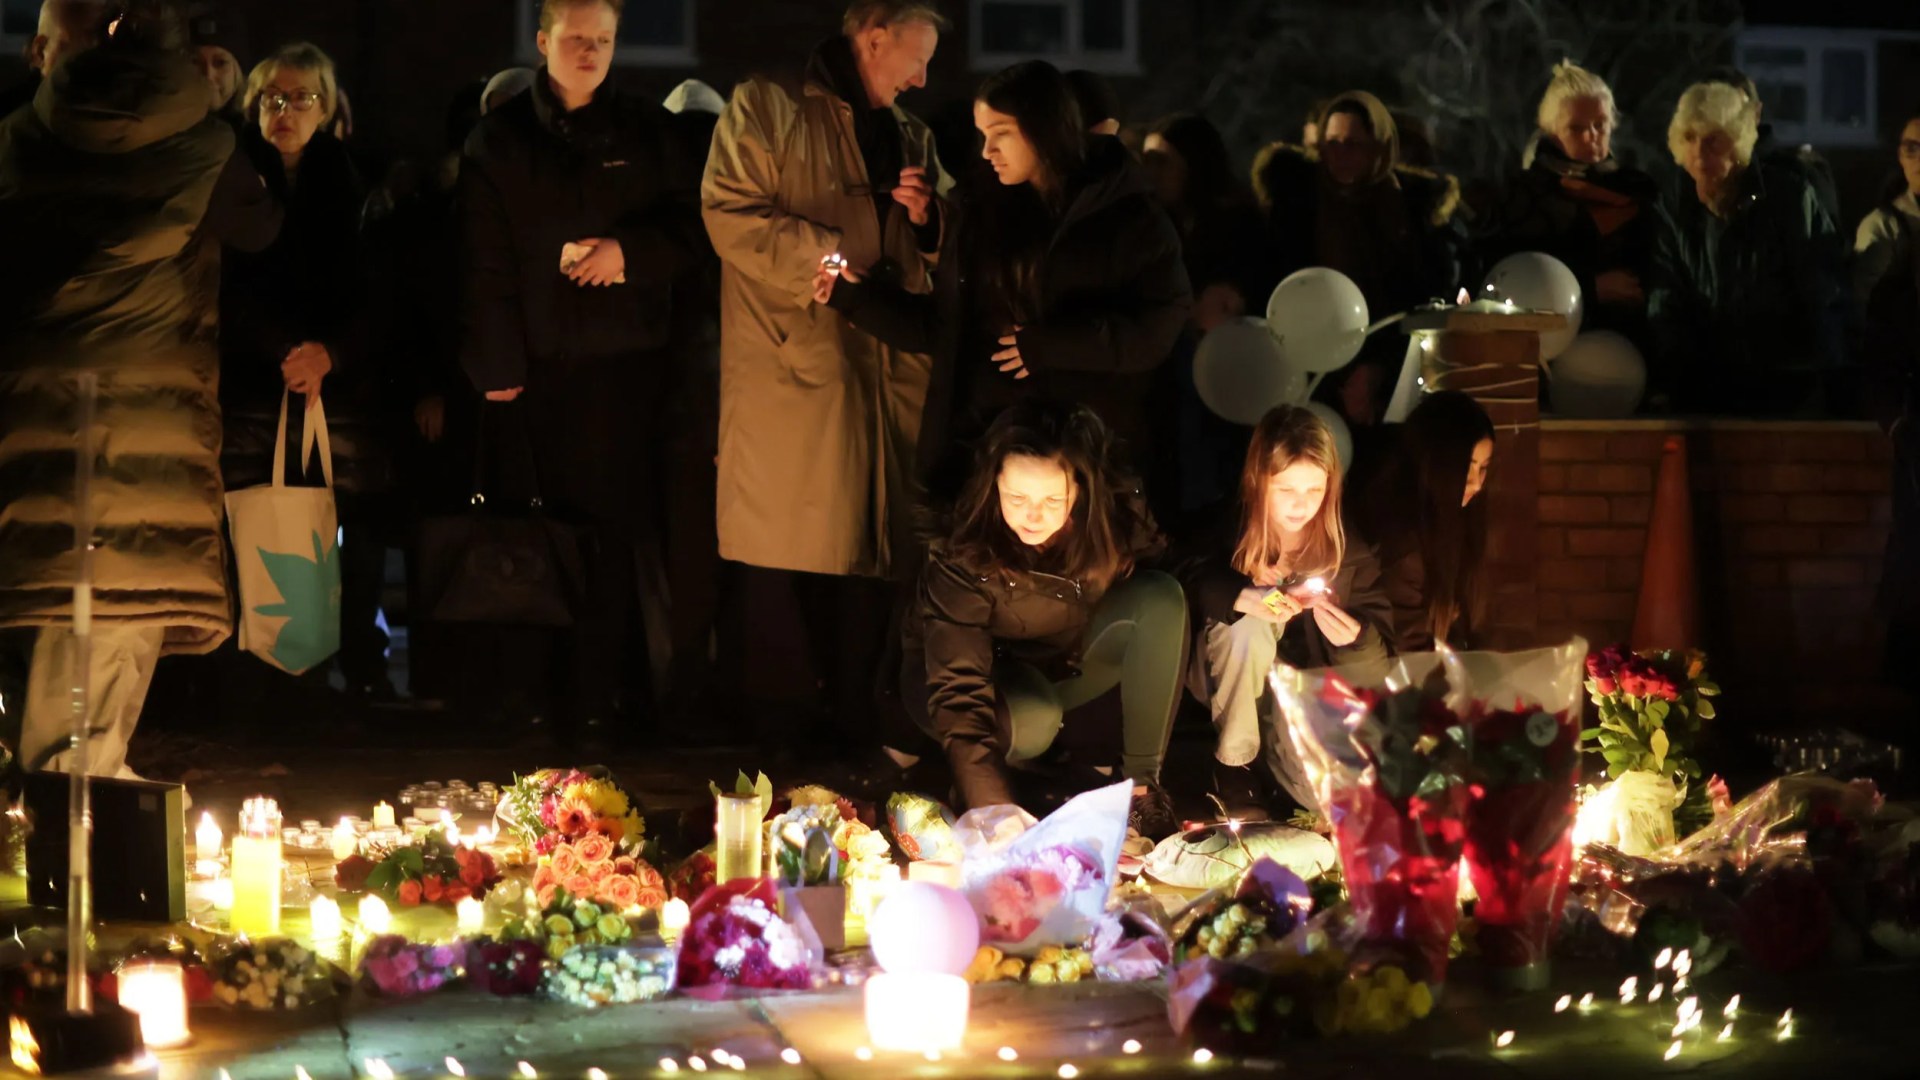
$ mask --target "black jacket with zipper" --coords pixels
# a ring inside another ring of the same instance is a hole
[[[981,223],[976,193],[954,200],[931,295],[919,295],[877,281],[839,282],[830,302],[860,329],[903,351],[932,353],[934,364],[919,448],[919,470],[937,498],[956,492],[968,461],[965,448],[1005,406],[1032,394],[1089,405],[1121,439],[1130,465],[1139,473],[1152,453],[1147,438],[1151,372],[1169,357],[1192,306],[1178,232],[1152,196],[1141,173],[1116,138],[1096,137],[1034,274],[1038,315],[1015,335],[1029,378],[1019,380],[998,370],[991,357],[1003,328],[991,325],[981,260],[992,257],[997,241]]]
[[[569,113],[559,104],[543,67],[530,90],[490,113],[468,139],[460,180],[460,210],[466,262],[462,364],[482,392],[539,384],[547,366],[567,367],[660,349],[672,340],[675,279],[693,266],[705,240],[696,199],[697,181],[665,109],[604,84],[587,106]],[[625,284],[578,286],[560,270],[564,245],[598,236],[619,241],[625,262]]]

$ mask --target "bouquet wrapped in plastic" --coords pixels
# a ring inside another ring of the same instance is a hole
[[[1586,644],[1578,639],[1562,647],[1514,654],[1441,652],[1403,656],[1391,661],[1308,672],[1279,665],[1271,677],[1288,729],[1333,830],[1357,925],[1368,946],[1397,945],[1413,965],[1409,977],[1438,984],[1444,980],[1448,950],[1458,918],[1458,868],[1465,855],[1480,902],[1476,910],[1482,950],[1496,970],[1525,984],[1540,979],[1549,937],[1565,900],[1572,857],[1578,723]]]
[[[982,921],[981,942],[1016,957],[1032,956],[1045,946],[1077,946],[1083,943],[1103,914],[1115,880],[1116,864],[1125,839],[1132,784],[1130,780],[1078,795],[1039,823],[1015,806],[981,807],[962,816],[955,829],[963,852],[964,892]]]

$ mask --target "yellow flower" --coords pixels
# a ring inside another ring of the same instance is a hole
[[[609,942],[617,942],[625,939],[628,935],[629,928],[623,917],[617,914],[607,914],[600,917],[597,924],[597,928],[601,936]]]
[[[616,786],[607,780],[588,780],[571,785],[566,792],[566,798],[580,800],[592,808],[596,816],[618,819],[625,817],[629,812],[629,804],[626,795]]]
[[[1409,987],[1409,982],[1404,972],[1396,966],[1384,966],[1373,971],[1374,980],[1377,985],[1397,997],[1405,993]]]
[[[575,945],[573,935],[556,935],[549,938],[547,945],[547,952],[550,958],[558,960]]]
[[[1004,955],[1001,951],[990,946],[980,946],[963,976],[969,983],[980,983],[990,981],[994,978]]]
[[[1040,949],[1032,962],[1036,965],[1052,965],[1061,959],[1065,952],[1060,946],[1045,946]]]
[[[555,914],[547,918],[544,925],[549,934],[556,935],[570,935],[573,931],[573,921],[565,915]]]

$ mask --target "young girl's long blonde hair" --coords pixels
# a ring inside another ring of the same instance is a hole
[[[1280,405],[1269,411],[1255,428],[1242,473],[1240,499],[1242,514],[1239,538],[1233,557],[1234,569],[1259,583],[1286,558],[1281,530],[1274,525],[1267,498],[1273,477],[1298,462],[1320,467],[1327,476],[1327,489],[1320,510],[1307,529],[1307,540],[1288,568],[1291,577],[1322,576],[1336,574],[1344,558],[1344,532],[1341,514],[1342,480],[1337,447],[1329,428],[1314,413],[1303,407]]]

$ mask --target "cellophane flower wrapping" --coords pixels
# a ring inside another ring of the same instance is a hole
[[[1480,944],[1495,964],[1531,962],[1523,956],[1545,955],[1546,938],[1566,897],[1575,801],[1579,701],[1586,644],[1577,640],[1559,648],[1510,654],[1439,651],[1310,672],[1279,665],[1271,678],[1286,726],[1331,824],[1357,925],[1369,947],[1401,946],[1413,979],[1442,983],[1458,915],[1459,867],[1465,856],[1479,897]]]
[[[1570,891],[1577,798],[1580,724],[1587,644],[1577,639],[1562,647],[1515,653],[1442,653],[1454,707],[1471,734],[1465,860],[1478,899],[1474,913],[1480,950],[1488,966],[1498,969],[1524,968],[1547,961],[1552,937]]]
[[[981,807],[962,816],[955,829],[963,854],[964,893],[981,919],[981,943],[1001,949],[1007,956],[1028,957],[1047,946],[1082,945],[1103,915],[1114,884],[1120,849],[1125,840],[1132,782],[1125,781],[1078,795],[1038,823],[1015,806]]]

